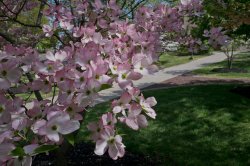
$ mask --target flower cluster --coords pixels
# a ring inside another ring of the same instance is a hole
[[[135,88],[130,88],[123,93],[119,99],[112,102],[112,111],[107,113],[103,115],[97,123],[95,122],[88,124],[88,128],[92,133],[92,140],[96,142],[96,146],[95,153],[98,155],[103,155],[107,149],[109,154],[111,158],[116,159],[123,156],[125,151],[124,150],[125,146],[122,142],[122,137],[117,133],[115,129],[115,125],[118,121],[125,124],[133,130],[137,130],[141,128],[147,127],[148,123],[146,117],[147,115],[151,118],[155,119],[156,115],[155,111],[151,107],[156,106],[156,101],[154,97],[150,97],[146,99],[144,98],[139,89]]]
[[[134,129],[147,126],[146,114],[154,119],[156,115],[152,108],[156,103],[153,98],[146,99],[141,95],[134,93],[133,81],[142,78],[143,74],[148,74],[156,67],[152,64],[157,60],[158,36],[161,28],[162,19],[159,19],[161,12],[154,13],[153,9],[143,7],[136,15],[136,21],[133,23],[127,20],[118,19],[120,11],[114,0],[104,4],[97,0],[93,3],[75,1],[75,7],[73,12],[62,4],[51,6],[43,13],[53,20],[51,24],[43,26],[43,30],[47,37],[51,37],[59,29],[64,29],[65,35],[70,34],[72,39],[68,44],[55,51],[49,51],[44,55],[39,55],[33,48],[18,47],[6,45],[0,55],[1,62],[0,67],[0,100],[1,104],[0,115],[1,130],[0,137],[2,151],[0,157],[1,162],[21,162],[28,165],[31,163],[31,156],[38,154],[41,148],[57,146],[63,142],[64,136],[70,134],[79,129],[86,108],[94,105],[99,92],[116,83],[125,91],[120,100],[112,104],[114,108],[111,112],[103,115],[99,123],[100,131],[94,136],[96,143],[96,154],[102,155],[109,146],[109,155],[114,159],[124,156],[124,146],[120,135],[115,134],[116,118],[120,112],[124,116],[119,116],[119,121]],[[36,98],[29,104],[29,98],[18,97],[17,93],[35,94]],[[77,23],[74,21],[84,17],[85,24]],[[53,94],[52,98],[44,100],[44,94]],[[25,150],[27,146],[33,148],[29,152]],[[88,128],[93,132],[93,126]]]
[[[182,0],[178,6],[172,7],[165,6],[166,17],[164,25],[167,29],[160,37],[161,44],[164,51],[175,51],[179,48],[185,46],[183,47],[187,48],[190,53],[196,53],[203,47],[202,42],[199,38],[194,38],[191,34],[192,29],[196,28],[196,25],[191,20],[195,17],[201,16],[203,13],[202,1],[198,0]]]
[[[188,16],[200,16],[203,12],[202,0],[181,0],[181,4],[180,8],[184,14],[185,13]]]
[[[58,36],[65,40],[59,40],[58,49],[49,51],[45,54],[39,54],[35,49],[10,45],[6,45],[0,55],[0,123],[1,127],[0,134],[0,163],[18,163],[24,165],[31,165],[32,156],[55,149],[58,145],[62,144],[67,135],[72,134],[79,129],[87,108],[94,105],[100,91],[111,87],[116,83],[123,91],[120,98],[112,102],[112,109],[107,113],[103,114],[98,122],[90,123],[87,128],[92,132],[92,138],[96,143],[95,154],[102,155],[107,149],[111,158],[116,159],[123,156],[125,152],[121,134],[117,133],[116,124],[123,123],[135,131],[148,125],[146,116],[156,119],[156,114],[152,107],[156,105],[156,101],[154,97],[145,98],[138,88],[134,87],[133,81],[140,79],[146,74],[152,73],[156,67],[154,63],[158,58],[157,53],[160,46],[159,38],[161,33],[167,31],[171,32],[178,31],[183,22],[178,20],[179,16],[177,8],[172,8],[162,5],[155,7],[140,7],[135,14],[135,20],[120,19],[121,11],[115,0],[111,0],[105,4],[98,0],[92,2],[85,0],[73,1],[70,7],[66,4],[50,4],[43,13],[49,18],[50,24],[44,25],[43,30],[46,37]],[[30,97],[33,93],[36,98],[30,102]],[[46,99],[47,94],[53,96]],[[18,95],[20,93],[27,96]]]
[[[221,31],[224,29],[221,27],[215,27],[211,28],[211,30],[205,30],[204,32],[204,36],[209,38],[208,41],[210,45],[214,48],[222,48],[220,47],[226,46],[230,44],[230,37],[225,34],[225,31]]]

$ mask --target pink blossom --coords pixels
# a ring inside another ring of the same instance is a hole
[[[1,144],[0,145],[0,161],[4,162],[10,159],[11,159],[10,152],[15,149],[15,146],[13,144],[9,143],[3,143]]]
[[[126,92],[122,94],[120,99],[115,101],[113,101],[113,111],[112,109],[113,113],[115,113],[116,114],[122,112],[124,115],[125,113],[125,109],[128,109],[130,105],[129,102],[130,104],[131,99],[131,95],[128,93]]]
[[[35,71],[37,71],[37,72],[47,76],[51,75],[55,75],[56,72],[61,70],[63,69],[63,65],[59,62],[46,61],[46,63],[42,63],[38,62],[36,63],[34,69],[35,67]]]
[[[128,115],[123,117],[119,118],[121,122],[126,123],[126,125],[135,130],[138,130],[139,128],[143,128],[147,127],[148,123],[146,118],[145,116],[141,114],[142,110],[141,106],[138,104],[134,104],[136,103],[132,104],[128,112]]]
[[[181,0],[181,4],[186,6],[186,5],[190,4],[191,0]]]
[[[91,139],[96,142],[100,137],[100,133],[102,132],[103,128],[103,126],[102,121],[98,121],[100,122],[92,122],[87,125],[88,130],[91,131]]]
[[[80,88],[85,87],[88,79],[88,74],[89,76],[88,71],[81,72],[77,71],[75,73],[74,71],[75,77],[74,82],[74,86],[79,89],[82,89]]]
[[[84,110],[76,104],[72,103],[71,104],[67,106],[64,110],[64,111],[68,113],[71,119],[80,121],[80,120],[84,119],[83,118],[81,114],[81,112],[85,111]]]
[[[140,104],[142,108],[148,116],[154,119],[155,119],[156,115],[155,111],[150,107],[152,107],[156,105],[157,103],[154,97],[150,97],[145,100],[143,96],[141,96],[140,99]]]
[[[68,30],[70,30],[75,26],[71,24],[70,21],[66,20],[63,21],[60,21],[60,22],[59,26],[60,24],[61,28]]]
[[[114,126],[115,124],[116,122],[117,124],[117,121],[115,117],[114,115],[113,117],[113,114],[109,112],[107,113],[102,115],[101,119],[102,121],[103,126]]]
[[[132,99],[132,100],[137,101],[138,98],[140,94],[141,93],[139,88],[133,87],[128,87],[127,92],[131,95]]]
[[[101,59],[97,59],[97,63],[94,63],[92,60],[90,63],[90,69],[92,70],[89,70],[89,77],[96,79],[96,81],[97,81],[101,84],[109,84],[111,77],[106,74],[109,68],[108,69],[108,64],[106,63]]]
[[[38,125],[38,134],[43,135],[45,135],[50,140],[55,142],[59,142],[60,138],[60,135],[58,134],[62,134],[64,135],[69,134],[73,132],[78,129],[79,129],[80,125],[80,123],[79,122],[75,120],[71,120],[69,115],[67,113],[57,112],[52,116],[48,115],[48,120],[45,125],[44,124],[41,128],[40,124],[36,124],[33,128],[37,128]]]
[[[6,98],[1,95],[0,96],[0,124],[1,124],[9,123],[11,120],[10,108],[9,110],[11,102],[12,101],[7,100]]]
[[[40,116],[44,115],[43,114],[43,112],[42,111],[47,109],[48,105],[50,102],[50,100],[44,100],[40,101],[34,100],[30,103],[29,102],[30,106],[30,107],[28,111],[27,110],[27,115],[33,118]]]
[[[115,134],[114,130],[108,127],[103,130],[104,131],[100,134],[100,138],[96,143],[95,154],[99,155],[103,155],[107,149],[110,157],[115,160],[119,158],[117,157],[123,157],[125,152],[124,148],[125,148],[124,144],[122,142],[122,137],[119,135],[115,135]]]
[[[52,27],[48,25],[43,25],[43,32],[44,32],[46,37],[51,37],[52,36],[54,32],[53,31],[53,27]]]
[[[0,144],[1,144],[6,140],[11,140],[13,137],[13,132],[11,131],[6,131],[0,134]]]
[[[13,83],[17,83],[20,78],[21,74],[20,68],[19,70],[17,67],[17,65],[15,61],[8,61],[4,63],[1,63],[0,66],[0,89],[8,89],[11,85]]]
[[[46,77],[42,77],[44,78],[38,79],[32,82],[31,89],[35,91],[35,90],[39,90],[45,93],[49,93],[51,91],[52,87],[50,82]]]
[[[28,117],[24,115],[16,115],[15,118],[13,116],[12,121],[12,128],[15,130],[21,131],[22,130],[27,126],[28,121]]]
[[[91,78],[88,79],[84,88],[83,89],[79,89],[78,92],[79,92],[78,97],[77,97],[80,102],[82,97],[82,99],[86,98],[86,97],[91,99],[91,100],[98,96],[98,91],[100,90],[101,86],[100,82],[95,79],[91,77]]]
[[[117,66],[117,75],[118,75],[116,80],[118,84],[121,87],[119,88],[125,89],[133,84],[132,81],[134,79],[136,80],[137,78],[135,74],[134,76],[131,74],[134,74],[130,72],[131,66],[128,64],[121,64]]]
[[[68,59],[66,58],[69,58],[69,56],[67,52],[65,51],[59,51],[54,54],[53,53],[49,51],[48,53],[47,51],[46,58],[49,60],[55,62],[62,62]]]
[[[228,46],[226,45],[230,44],[230,39],[227,35],[226,36],[224,31],[222,31],[222,27],[213,27],[210,31],[206,30],[204,32],[204,36],[209,38],[208,41],[210,45],[211,45],[215,48],[216,48],[224,46]]]
[[[62,84],[60,84],[60,91],[58,97],[59,104],[60,103],[70,104],[72,100],[75,95],[75,89],[73,85],[73,81],[69,80],[66,81]]]

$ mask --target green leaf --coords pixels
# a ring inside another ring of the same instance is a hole
[[[42,145],[40,146],[34,150],[34,152],[35,154],[44,153],[57,149],[59,147],[56,145]]]
[[[24,156],[25,154],[24,149],[20,147],[19,147],[15,148],[15,149],[11,151],[11,155],[14,156]]]
[[[67,134],[69,135],[65,135],[66,140],[67,140],[73,147],[75,143],[75,139],[74,134]]]
[[[109,84],[102,84],[100,88],[100,91],[111,88],[112,86]]]

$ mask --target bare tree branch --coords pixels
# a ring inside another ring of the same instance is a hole
[[[24,0],[23,4],[21,6],[18,11],[17,10],[16,17],[15,16],[16,20],[18,16],[22,11],[27,2],[27,0]]]
[[[124,1],[121,8],[122,10],[124,8],[127,2],[127,0],[124,0]]]
[[[40,25],[42,20],[43,12],[44,8],[46,4],[46,0],[42,0],[40,6],[37,18],[36,23],[36,25]]]
[[[133,12],[134,12],[135,9],[144,2],[148,0],[142,0],[138,2],[133,6],[133,2],[134,4],[135,0],[133,0],[130,5],[131,5],[131,6],[130,10],[126,13],[120,16],[121,17],[118,17],[122,19],[126,17]]]
[[[8,11],[15,15],[17,14],[10,9],[8,7],[3,1],[4,0],[0,0],[0,1]]]

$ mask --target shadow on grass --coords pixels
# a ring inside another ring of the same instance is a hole
[[[158,102],[155,108],[158,114],[156,120],[150,120],[150,124],[148,128],[135,132],[123,126],[118,133],[124,133],[124,141],[128,151],[139,153],[147,154],[158,157],[158,159],[162,161],[163,165],[250,165],[250,101],[249,99],[230,92],[230,91],[236,85],[201,85],[200,86],[173,88],[162,90],[153,90],[145,92],[145,96],[155,96]],[[97,106],[87,117],[87,121],[95,119],[95,115],[99,115],[107,110],[107,104]],[[77,138],[86,140],[86,130],[83,128]],[[174,162],[168,162],[170,157]]]
[[[225,61],[209,65],[197,70],[193,71],[194,74],[205,75],[217,76],[228,77],[240,78],[241,77],[246,78],[250,78],[250,52],[244,52],[246,53],[241,53],[236,55],[234,60],[233,63],[233,68],[238,69],[242,69],[240,70],[245,71],[245,73],[241,73],[236,71],[228,72],[220,72],[219,69],[216,73],[215,70],[218,69],[223,68],[227,68],[227,61]]]

